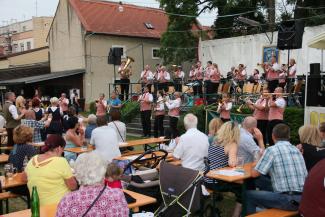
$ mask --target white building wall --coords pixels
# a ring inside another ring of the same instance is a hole
[[[238,66],[238,64],[242,63],[247,66],[247,71],[249,75],[251,74],[253,69],[257,66],[257,63],[262,63],[263,54],[263,46],[276,46],[277,42],[277,32],[274,32],[273,41],[271,45],[265,34],[260,34],[213,40],[200,41],[199,46],[199,58],[204,64],[209,60],[210,60],[218,64],[224,77],[232,66]],[[302,49],[290,50],[290,58],[294,58],[297,62],[297,74],[304,74],[309,71],[309,63],[321,63],[321,50],[310,48],[308,48],[307,43],[315,36],[325,31],[325,25],[319,25],[321,26],[309,27],[305,27],[303,38]],[[287,50],[282,51],[280,51],[279,62],[281,64],[287,64]],[[272,33],[267,33],[270,38]],[[323,67],[323,72],[325,68]]]

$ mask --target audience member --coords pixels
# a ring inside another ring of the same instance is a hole
[[[216,137],[218,130],[219,130],[223,123],[221,119],[219,118],[213,118],[209,123],[209,131],[208,135],[209,139],[209,143],[210,145],[212,144],[215,139],[216,141]]]
[[[322,139],[321,143],[321,147],[324,147],[325,149],[325,122],[321,122],[323,123],[320,123],[319,129],[321,138]]]
[[[26,101],[24,97],[22,96],[18,96],[16,99],[16,105],[18,113],[18,115],[23,114],[21,113],[25,113],[26,109]]]
[[[35,113],[35,118],[38,122],[39,121],[42,119],[43,119],[45,113],[43,108],[41,108],[41,103],[39,99],[37,98],[33,98],[32,103],[32,109]]]
[[[6,121],[7,141],[7,146],[12,146],[14,145],[13,136],[13,129],[19,125],[21,124],[21,119],[23,118],[24,114],[25,113],[19,114],[18,113],[17,108],[14,104],[14,103],[16,99],[15,93],[11,92],[7,92],[6,94],[5,92],[5,103],[3,109],[4,117]]]
[[[173,154],[174,157],[182,160],[182,166],[190,169],[203,171],[205,169],[204,158],[208,156],[209,141],[207,135],[206,135],[198,130],[197,127],[198,120],[196,116],[192,114],[187,114],[184,118],[184,125],[187,132],[181,136],[178,143],[175,148]]]
[[[32,142],[33,134],[33,129],[29,127],[24,125],[20,125],[15,128],[13,134],[13,139],[15,144],[13,149],[10,153],[9,158],[9,163],[12,163],[15,168],[17,168],[18,172],[24,171],[24,167],[23,163],[26,156],[28,160],[32,158],[33,156],[37,154],[37,150],[32,146],[33,145],[27,144]]]
[[[58,98],[54,97],[53,96],[50,100],[51,106],[47,108],[48,119],[50,122],[50,124],[48,128],[47,129],[47,134],[57,134],[61,135],[63,131],[63,125],[62,127],[61,117],[63,114],[58,106],[59,102]]]
[[[299,150],[289,142],[290,136],[290,128],[284,124],[277,124],[272,131],[272,135],[275,145],[267,148],[261,158],[251,172],[252,177],[257,177],[261,175],[270,175],[273,191],[265,191],[262,189],[258,191],[254,190],[250,190],[246,192],[247,213],[251,214],[256,212],[256,207],[267,208],[276,208],[286,210],[298,210],[299,203],[301,198],[301,194],[306,176],[307,176],[307,172],[303,157]]]
[[[210,163],[210,170],[227,167],[235,167],[237,163],[237,153],[240,134],[240,131],[237,123],[230,121],[228,121],[221,126],[217,133],[216,140],[209,146],[208,155],[208,159]],[[207,178],[205,178],[206,186],[211,189],[216,189],[216,187],[218,191],[225,191],[223,192],[229,191],[233,192],[236,196],[236,205],[232,215],[235,217],[239,217],[241,210],[241,190],[239,185],[231,184],[227,184],[223,182],[218,182],[217,186],[214,185],[214,180]]]
[[[113,128],[116,132],[118,143],[126,142],[126,127],[125,123],[124,123],[120,121],[121,117],[121,115],[119,111],[114,111],[112,112],[111,113],[111,122],[109,123],[108,124],[109,127]]]
[[[122,186],[121,177],[123,173],[123,169],[118,166],[118,165],[114,163],[109,163],[111,164],[108,164],[105,176],[105,184],[110,187],[113,188],[118,188],[122,189]]]
[[[265,148],[263,140],[263,136],[261,132],[257,127],[257,121],[254,117],[250,116],[247,116],[242,123],[242,126],[240,130],[240,136],[238,150],[238,155],[239,157],[243,157],[245,163],[253,162],[254,161],[254,157],[259,156],[261,156]],[[257,140],[258,144],[254,141],[254,137]]]
[[[121,156],[121,151],[120,153],[117,137],[115,130],[111,127],[107,126],[107,120],[105,116],[101,116],[97,117],[97,128],[93,130],[91,137],[90,144],[95,146],[95,148],[94,152],[98,153],[105,161],[110,162],[115,158]]]
[[[299,213],[304,217],[324,217],[325,215],[325,199],[324,201],[325,195],[325,189],[324,185],[325,169],[324,171],[325,165],[325,159],[324,159],[320,161],[310,170],[305,182],[301,199],[299,209]]]
[[[79,147],[83,146],[84,138],[84,131],[80,126],[80,124],[77,117],[71,116],[73,117],[70,117],[68,122],[69,124],[69,128],[66,133],[65,137],[66,143],[66,148],[70,148]],[[65,158],[69,161],[72,159],[74,160],[78,157],[77,156],[75,153],[66,151],[64,153]]]
[[[325,158],[325,149],[321,149],[321,140],[322,142],[321,136],[319,130],[316,126],[312,125],[305,125],[301,127],[300,127],[298,132],[301,144],[301,147],[306,166],[306,167],[308,171],[319,161]]]
[[[97,120],[97,119],[96,115],[92,114],[90,114],[87,119],[88,119],[88,124],[85,131],[85,137],[86,139],[90,139],[91,137],[92,132],[97,126],[96,122]]]
[[[67,114],[64,115],[62,119],[63,131],[64,132],[66,132],[69,128],[69,118],[75,116],[73,117],[77,117],[75,108],[74,106],[70,106],[68,109]]]
[[[75,174],[80,186],[79,190],[66,194],[59,203],[57,210],[56,217],[62,217],[99,216],[116,217],[114,216],[129,217],[129,209],[122,190],[118,188],[111,188],[106,186],[103,182],[106,170],[106,162],[94,152],[89,153],[85,153],[80,155],[77,160],[74,167]]]
[[[77,183],[72,173],[72,171],[66,159],[62,157],[63,151],[66,143],[64,139],[59,135],[48,135],[48,136],[45,142],[45,146],[42,147],[42,151],[45,154],[36,155],[29,161],[27,166],[25,170],[27,177],[28,182],[27,183],[30,193],[32,193],[32,187],[36,185],[40,201],[40,205],[57,204],[61,200],[63,196],[71,190],[75,190],[77,187]]]
[[[25,125],[33,129],[33,137],[32,142],[36,143],[41,142],[43,141],[41,133],[41,130],[48,126],[49,123],[42,120],[38,121],[36,120],[35,113],[33,110],[27,110],[25,114],[25,118],[21,120],[21,124],[24,125]]]

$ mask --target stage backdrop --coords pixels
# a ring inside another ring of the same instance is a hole
[[[269,47],[276,47],[277,41],[277,32],[274,32],[273,37],[273,43],[270,44],[269,40],[265,34],[260,34],[244,36],[214,40],[200,41],[199,46],[199,58],[205,67],[207,61],[211,60],[213,62],[217,63],[223,75],[225,76],[232,66],[236,66],[240,63],[247,65],[247,72],[249,76],[257,65],[257,63],[262,63],[263,59],[267,59],[268,55]],[[309,63],[321,63],[321,51],[317,49],[308,48],[307,43],[316,35],[324,32],[325,25],[319,25],[321,26],[305,27],[303,39],[302,49],[290,50],[290,57],[295,58],[297,62],[297,74],[300,75],[309,71]],[[274,51],[278,57],[280,64],[287,64],[287,50],[281,51],[274,50]],[[268,32],[267,35],[271,38],[272,33]]]

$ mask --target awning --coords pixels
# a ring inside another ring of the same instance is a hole
[[[325,32],[324,32],[320,34],[311,39],[308,43],[308,46],[312,48],[323,49],[325,49]]]
[[[85,73],[85,70],[83,69],[79,69],[81,70],[75,70],[58,72],[54,72],[47,74],[40,75],[34,76],[26,77],[15,79],[6,80],[0,81],[0,85],[5,86],[20,84],[29,84],[44,81],[60,78],[65,77],[81,74]]]

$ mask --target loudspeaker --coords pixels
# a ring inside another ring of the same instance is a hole
[[[279,25],[278,34],[278,38],[277,45],[278,49],[282,50],[287,49],[298,49],[302,47],[302,43],[304,28],[304,24],[303,20],[296,20],[294,21],[284,21]]]
[[[319,75],[321,71],[320,70],[320,63],[311,63],[310,66],[310,74],[313,75]]]
[[[310,75],[308,76],[307,85],[307,90],[306,88],[307,94],[307,103],[306,101],[307,106],[318,106],[322,103],[321,101],[322,95],[320,94],[321,88],[321,76],[319,75]]]
[[[108,56],[108,64],[120,65],[121,63],[121,57],[123,54],[123,48],[110,48],[110,50]]]

